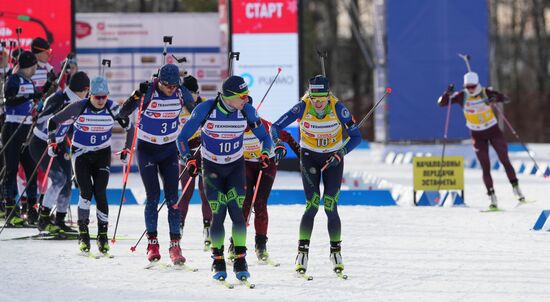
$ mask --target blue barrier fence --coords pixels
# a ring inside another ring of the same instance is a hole
[[[340,205],[355,205],[378,206],[394,206],[397,204],[388,190],[349,190],[341,191],[338,203]],[[305,195],[303,190],[272,190],[268,202],[271,205],[282,205],[305,204]],[[109,204],[114,205],[119,204],[121,196],[122,190],[117,188],[107,189],[107,199]],[[125,204],[129,205],[134,204],[143,203],[143,200],[138,201],[133,193],[131,188],[127,188],[125,195],[126,200]],[[79,189],[73,189],[71,201],[72,204],[78,204]],[[196,188],[190,203],[193,204],[200,204],[200,197]],[[161,192],[160,200],[163,201],[163,193]]]

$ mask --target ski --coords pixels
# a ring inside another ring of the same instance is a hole
[[[221,284],[227,288],[229,289],[233,289],[234,287],[234,285],[230,283],[224,278],[222,277],[223,278],[215,279],[214,280],[215,282]]]
[[[100,255],[99,253],[98,258],[107,258],[111,259],[116,257],[115,256],[107,252],[103,253],[100,252]]]
[[[185,263],[181,264],[172,264],[161,262],[158,260],[154,260],[148,264],[143,268],[147,269],[151,269],[155,268],[168,269],[181,270],[189,272],[196,272],[199,270],[196,268],[194,268],[187,265]]]
[[[211,242],[207,241],[205,241],[204,244],[203,251],[205,252],[210,251],[211,247]]]
[[[297,271],[296,273],[297,277],[304,279],[307,281],[309,281],[313,280],[313,276],[306,274],[304,270],[303,272],[301,271]]]
[[[254,283],[250,283],[250,281],[246,278],[241,278],[243,279],[239,280],[240,284],[245,286],[251,289],[254,289],[255,288],[255,284]]]
[[[176,270],[183,270],[189,272],[197,272],[198,270],[198,268],[195,268],[187,266],[184,262],[183,264],[175,264],[168,267],[172,267]]]
[[[21,240],[75,240],[79,238],[75,238],[69,237],[63,235],[57,234],[43,233],[39,233],[39,234],[24,236],[11,238],[3,239],[0,241]]]
[[[165,263],[159,262],[159,260],[152,260],[154,261],[150,261],[144,268],[145,269],[151,269],[157,267],[165,268],[168,265]]]
[[[534,203],[537,201],[535,200],[527,200],[523,199],[525,200],[519,200],[517,205],[515,206],[516,208],[521,206],[524,205]]]
[[[82,256],[93,259],[98,259],[101,257],[99,256],[94,254],[89,251],[87,252],[86,252],[83,251],[78,254],[81,256]]]
[[[502,212],[506,211],[500,208],[487,208],[489,209],[480,210],[480,212],[485,213],[498,212]]]
[[[4,227],[6,228],[11,229],[35,229],[38,227],[35,225],[29,225],[25,223],[26,224],[18,225],[14,225],[8,224]]]
[[[337,277],[341,279],[346,280],[348,279],[348,276],[341,271],[335,271]]]
[[[259,259],[258,262],[261,265],[267,265],[275,267],[279,267],[280,265],[280,263],[274,261],[270,258],[265,258],[267,259]]]

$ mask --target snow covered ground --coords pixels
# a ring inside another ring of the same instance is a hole
[[[315,277],[312,282],[293,277],[293,263],[296,251],[298,228],[303,206],[271,206],[268,248],[273,259],[282,264],[277,268],[257,264],[253,250],[253,229],[248,229],[249,269],[257,288],[251,290],[240,286],[230,290],[211,281],[210,254],[202,251],[202,225],[199,205],[191,205],[182,241],[183,249],[189,265],[200,269],[196,273],[165,269],[145,270],[145,242],[141,243],[134,254],[129,250],[143,231],[143,205],[125,206],[122,211],[117,243],[111,246],[114,259],[92,259],[79,256],[76,241],[56,241],[22,240],[0,241],[0,301],[220,301],[224,300],[257,301],[550,301],[550,259],[545,252],[550,251],[550,233],[530,231],[541,210],[550,208],[550,180],[532,176],[520,176],[520,183],[526,196],[538,202],[517,208],[504,172],[494,172],[495,187],[501,206],[507,211],[494,213],[480,213],[488,204],[479,169],[466,169],[466,208],[451,208],[414,207],[404,199],[397,207],[341,206],[339,210],[343,225],[343,255],[349,280],[338,280],[331,271],[326,218],[322,211],[318,212],[310,253],[309,273]],[[386,179],[391,184],[412,185],[412,165],[389,166],[380,162],[380,149],[375,146],[370,150],[353,153],[346,157],[346,170],[362,169]],[[168,262],[168,234],[165,209],[160,213],[159,230],[163,261]],[[301,188],[298,173],[280,173],[275,184],[276,188]],[[31,229],[5,229],[0,240],[37,232]],[[135,174],[130,179],[130,186],[139,199],[143,185]],[[117,207],[110,207],[110,222],[114,225]],[[114,174],[110,186],[120,186],[120,177]],[[235,282],[234,274],[230,273],[229,281]],[[226,231],[231,225],[226,221]]]

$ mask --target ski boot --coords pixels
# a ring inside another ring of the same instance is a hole
[[[209,249],[211,245],[210,226],[210,221],[205,219],[204,221],[203,219],[203,229],[204,245],[204,249],[205,251]]]
[[[232,263],[235,260],[236,256],[234,243],[232,237],[230,237],[230,244],[228,250],[228,258]]]
[[[212,248],[212,259],[213,257],[212,271],[214,272],[213,279],[218,280],[224,280],[227,278],[226,265],[223,253],[224,249],[223,245],[221,248]]]
[[[305,274],[308,264],[309,243],[310,241],[308,240],[299,240],[298,254],[297,255],[295,262],[295,271],[300,274]]]
[[[28,208],[27,211],[26,220],[28,225],[36,225],[39,217],[38,211],[38,207],[35,199],[34,203],[32,200],[31,202],[27,204]]]
[[[62,231],[62,230],[51,221],[50,212],[52,210],[44,206],[42,206],[40,210],[37,226],[40,231],[45,232],[56,235],[64,231]]]
[[[490,199],[489,211],[490,210],[494,210],[494,211],[498,210],[498,203],[497,198],[495,192],[493,188],[492,188],[488,190],[488,193],[487,193]]]
[[[266,235],[256,235],[255,238],[255,250],[258,260],[264,262],[268,260],[269,259],[269,255],[267,251],[266,244],[268,239]]]
[[[250,278],[250,274],[248,271],[248,266],[246,260],[246,247],[242,246],[236,246],[234,249],[235,253],[235,257],[233,265],[233,270],[236,274],[236,278],[241,281]]]
[[[344,265],[342,260],[341,251],[341,241],[336,241],[338,242],[330,242],[331,247],[330,248],[330,259],[333,265],[333,270],[336,274],[341,273],[344,269]]]
[[[174,265],[182,265],[186,262],[186,258],[182,256],[182,251],[180,245],[180,236],[178,235],[174,235],[170,235],[171,238],[169,250],[170,259],[171,259]]]
[[[16,202],[12,199],[7,199],[5,208],[6,212],[6,216],[7,224],[5,224],[9,227],[15,227],[15,228],[24,226],[25,222],[23,218],[21,218],[19,206],[14,203]]]
[[[66,225],[65,221],[66,213],[64,213],[56,212],[55,223],[56,226],[66,234],[75,235],[78,233],[77,230],[74,229]]]
[[[0,200],[0,218],[2,218],[6,217],[6,215],[5,204],[3,200]]]
[[[512,185],[514,195],[519,202],[521,203],[525,203],[526,201],[524,196],[521,190],[517,181],[515,182],[513,182]]]
[[[109,252],[110,248],[107,233],[108,228],[108,224],[98,224],[98,230],[97,241],[96,241],[99,252],[105,254]]]
[[[20,207],[20,217],[26,220],[27,214],[27,209],[28,205],[26,196],[22,196],[20,199],[19,203]]]
[[[86,222],[78,221],[79,227],[79,247],[80,251],[87,253],[90,252],[90,239],[88,225]]]
[[[148,233],[147,235],[148,239],[147,254],[147,260],[151,262],[160,260],[161,256],[159,250],[159,246],[157,237],[157,233],[156,232],[154,233]]]

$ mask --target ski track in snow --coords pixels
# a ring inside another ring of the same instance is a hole
[[[237,286],[231,291],[211,280],[211,253],[202,251],[202,219],[199,205],[191,205],[182,239],[183,252],[189,266],[199,268],[197,273],[165,269],[144,270],[146,241],[142,241],[134,254],[129,250],[144,230],[143,205],[123,207],[116,244],[111,244],[112,259],[92,259],[79,256],[77,241],[44,241],[34,240],[0,241],[0,301],[219,301],[226,300],[253,301],[537,301],[550,301],[550,259],[545,252],[550,250],[549,233],[530,231],[541,210],[550,207],[547,196],[550,186],[550,181],[538,177],[518,175],[525,196],[538,202],[517,208],[504,172],[493,173],[499,203],[506,212],[480,213],[489,205],[479,170],[466,169],[465,174],[467,207],[453,208],[412,207],[407,201],[396,207],[340,206],[339,210],[342,221],[342,253],[349,280],[337,279],[331,269],[326,217],[322,209],[318,212],[312,238],[308,273],[315,278],[310,282],[295,277],[293,269],[297,246],[297,236],[303,205],[282,206],[274,205],[269,207],[270,220],[268,249],[273,260],[282,264],[278,268],[258,264],[255,256],[253,227],[248,229],[248,263],[255,289]],[[372,151],[359,151],[346,157],[346,170],[361,168],[397,184],[412,185],[412,165],[391,166],[379,163],[379,155],[374,147]],[[169,263],[167,215],[164,208],[159,215],[159,237],[163,262]],[[285,172],[278,175],[275,188],[302,188],[298,173]],[[0,239],[29,235],[37,231],[30,229],[5,229]],[[134,174],[130,178],[129,185],[139,200],[144,192],[139,176]],[[118,208],[111,205],[109,233],[112,237]],[[112,174],[110,187],[120,187],[120,174]],[[228,282],[236,283],[231,263],[228,262]],[[97,232],[93,207],[91,219],[91,233]],[[226,220],[226,239],[230,230],[229,216]],[[92,240],[92,252],[98,252]]]

